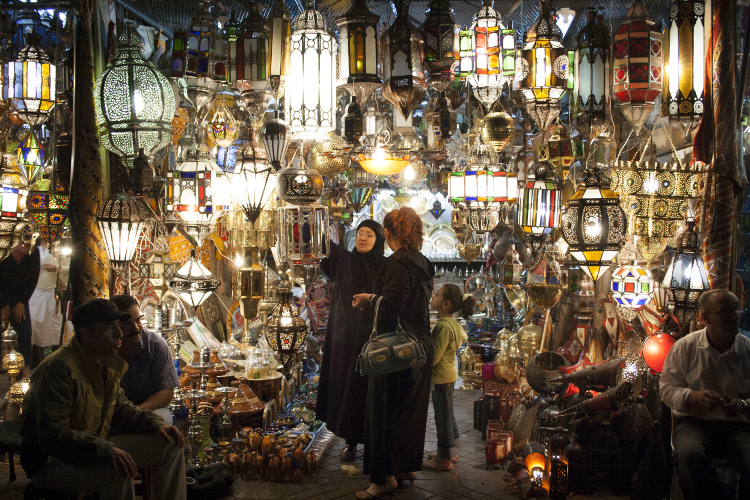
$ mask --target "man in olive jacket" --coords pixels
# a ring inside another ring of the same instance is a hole
[[[34,372],[17,424],[23,437],[21,464],[35,486],[82,493],[99,493],[101,499],[135,499],[133,481],[137,468],[146,467],[151,468],[151,499],[185,499],[186,491],[183,451],[184,438],[175,427],[165,425],[162,419],[149,410],[142,410],[128,401],[120,387],[120,379],[127,369],[127,363],[116,356],[123,336],[118,321],[129,319],[129,314],[120,312],[113,303],[105,299],[95,299],[76,308],[72,319],[76,334],[72,341],[46,358]],[[107,434],[113,421],[127,433],[107,440]]]

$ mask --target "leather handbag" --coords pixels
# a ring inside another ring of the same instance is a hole
[[[377,335],[377,322],[379,306],[382,297],[378,297],[376,302],[373,323],[373,328],[370,338],[362,348],[357,361],[358,372],[363,376],[374,376],[385,375],[405,370],[410,369],[415,380],[419,380],[422,372],[418,369],[425,364],[427,358],[424,344],[411,334],[403,330],[399,322],[396,331]]]

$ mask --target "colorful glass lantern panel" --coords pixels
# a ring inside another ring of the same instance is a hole
[[[17,151],[17,164],[21,174],[29,185],[35,182],[43,170],[44,162],[44,152],[38,139],[32,128],[29,133],[18,146]]]
[[[280,235],[279,239],[280,245],[279,257],[293,263],[315,263],[328,255],[329,227],[328,221],[329,213],[326,207],[315,204],[297,207],[289,206],[278,209]]]
[[[123,269],[132,261],[137,245],[146,222],[146,211],[137,199],[120,194],[115,194],[102,202],[97,210],[96,219],[110,264],[115,269]]]
[[[651,301],[653,290],[653,285],[650,271],[639,266],[631,265],[617,268],[612,274],[611,289],[613,297],[620,306],[636,309],[640,309]]]
[[[19,52],[17,60],[9,62],[4,66],[3,98],[10,101],[13,105],[21,119],[33,126],[45,122],[56,102],[56,66],[52,63],[44,50],[38,46],[42,38],[37,34],[30,33],[26,35],[28,45]]]
[[[168,288],[168,283],[174,276],[177,269],[176,264],[170,257],[168,251],[155,251],[145,263],[139,264],[139,279],[148,279],[161,297]]]
[[[57,241],[62,235],[64,228],[68,225],[67,212],[69,197],[58,183],[53,190],[50,180],[39,180],[27,195],[26,206],[30,219],[43,238],[49,242]]]
[[[474,34],[473,30],[459,30],[459,66],[458,73],[459,77],[464,78],[471,76],[474,72]]]
[[[270,30],[268,25],[259,10],[261,6],[255,5],[256,13],[248,16],[240,27],[236,41],[230,36],[229,41],[228,66],[229,70],[228,77],[228,82],[245,82],[255,91],[265,91],[267,87],[270,71],[269,43],[270,39]]]
[[[213,74],[216,69],[214,60],[216,39],[219,33],[217,24],[209,9],[209,2],[201,2],[200,11],[192,20],[188,30],[184,32],[174,32],[175,38],[172,57],[173,57],[171,77],[188,77],[209,78],[224,82],[226,78],[226,65],[220,65],[219,73]]]
[[[542,179],[528,179],[523,186],[518,187],[518,206],[516,223],[528,234],[543,235],[551,234],[554,229],[560,227],[562,192],[555,182]]]

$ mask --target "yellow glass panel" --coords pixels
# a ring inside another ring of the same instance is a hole
[[[679,71],[679,88],[686,99],[693,86],[693,40],[694,32],[693,27],[686,18],[684,19],[679,29],[679,62],[680,66]],[[669,64],[674,64],[671,60]]]

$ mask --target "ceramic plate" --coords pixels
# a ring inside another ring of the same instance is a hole
[[[440,233],[432,237],[435,252],[443,254],[454,254],[456,247],[456,240],[448,235]]]
[[[422,247],[421,252],[424,255],[428,257],[434,252],[434,245],[431,239],[429,238],[424,238]]]
[[[384,196],[380,200],[380,204],[383,212],[389,212],[397,208],[398,204],[392,196],[388,195]]]
[[[439,223],[431,226],[428,236],[432,237],[438,233],[443,233],[449,235],[453,238],[455,238],[455,232],[449,223]]]

